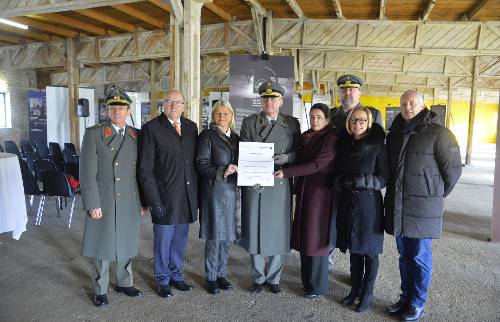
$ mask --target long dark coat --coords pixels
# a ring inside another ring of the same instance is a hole
[[[388,175],[388,168],[386,151],[384,143],[385,137],[384,131],[380,125],[374,123],[365,137],[357,141],[344,129],[340,132],[337,147],[337,156],[335,168],[343,178],[353,181],[353,190],[342,188],[338,207],[337,222],[337,247],[343,252],[350,248],[351,253],[366,255],[373,255],[382,253],[383,249],[384,229],[383,223],[384,211],[381,190],[385,187]]]
[[[327,256],[330,250],[330,225],[332,217],[333,185],[331,176],[335,155],[335,143],[337,138],[332,128],[328,126],[318,131],[308,130],[301,135],[301,144],[298,154],[297,164],[283,169],[284,177],[295,177],[296,204],[292,229],[292,237],[291,242],[292,248],[307,256]]]
[[[462,171],[460,151],[458,144],[452,132],[438,123],[437,115],[432,111],[424,108],[414,119],[417,123],[413,129],[404,135],[403,129],[408,125],[400,115],[395,118],[387,137],[387,145],[390,169],[390,181],[388,182],[385,202],[386,216],[386,232],[391,235],[415,238],[440,238],[442,229],[444,202],[443,198],[449,194],[458,180]]]
[[[144,199],[148,206],[161,201],[166,210],[166,215],[160,218],[152,215],[152,223],[157,224],[177,224],[192,223],[197,220],[197,175],[195,167],[196,143],[198,133],[196,124],[181,116],[181,137],[166,116],[162,114],[146,123],[141,130],[139,153],[138,177],[142,190]]]
[[[290,252],[291,208],[291,192],[289,179],[274,179],[274,187],[265,187],[261,194],[248,187],[242,187],[242,238],[239,244],[251,254],[258,254],[266,256],[285,254]],[[293,163],[296,157],[296,150],[298,146],[300,137],[300,126],[298,120],[291,116],[280,113],[274,128],[263,113],[247,116],[243,121],[241,128],[241,141],[248,142],[259,142],[274,143],[274,154],[287,154],[289,163],[274,169],[284,168]]]
[[[199,194],[198,198],[199,202],[200,218],[200,238],[211,240],[215,240],[232,241],[236,239],[236,180],[236,173],[224,179],[224,172],[229,164],[237,164],[238,160],[238,150],[239,136],[231,130],[230,137],[226,136],[216,125],[212,125],[212,127],[202,132],[199,137],[196,161],[196,167],[199,174]]]
[[[91,209],[101,208],[103,217],[95,220],[86,214],[83,240],[82,255],[103,260],[120,261],[137,256],[140,224],[140,202],[136,174],[137,146],[137,132],[135,128],[126,126],[123,140],[109,121],[86,129],[83,140],[80,158],[80,182],[83,208],[86,212]]]

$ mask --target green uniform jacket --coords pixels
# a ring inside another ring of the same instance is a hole
[[[242,187],[242,239],[239,244],[251,254],[258,254],[266,256],[290,253],[291,207],[291,192],[289,178],[282,179],[275,179],[274,187],[265,187],[261,194],[248,187]],[[288,154],[288,162],[292,164],[295,159],[295,152],[300,136],[300,126],[298,120],[291,116],[279,113],[275,127],[272,126],[263,113],[247,116],[243,121],[240,133],[242,142],[259,142],[274,143],[274,154]],[[286,167],[286,164],[280,167]]]
[[[138,242],[140,226],[140,201],[136,176],[137,146],[137,130],[132,127],[126,126],[123,140],[113,127],[111,121],[87,129],[84,135],[80,158],[80,179],[83,208],[86,213],[82,255],[104,260],[116,260],[121,261],[136,256],[138,251]],[[103,216],[101,219],[92,219],[87,213],[88,209],[101,208]]]

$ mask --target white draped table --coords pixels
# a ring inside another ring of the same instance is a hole
[[[23,183],[18,157],[16,155],[7,153],[0,153],[0,233],[8,232],[12,231],[12,237],[17,240],[26,229],[27,219],[28,221],[26,206]]]

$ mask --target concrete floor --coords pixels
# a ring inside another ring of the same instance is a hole
[[[248,255],[239,247],[233,245],[229,262],[229,278],[237,289],[212,296],[204,290],[204,242],[197,238],[198,224],[191,225],[185,268],[186,280],[196,288],[189,292],[175,292],[173,298],[163,299],[155,295],[152,271],[152,226],[148,218],[143,219],[139,254],[134,261],[135,285],[145,293],[143,299],[131,299],[110,289],[108,295],[111,305],[96,309],[90,301],[93,293],[91,281],[92,267],[90,260],[80,256],[83,220],[79,201],[71,230],[66,229],[67,209],[59,219],[55,211],[55,204],[53,200],[46,202],[46,210],[40,227],[33,226],[34,218],[30,215],[27,230],[17,242],[8,234],[0,234],[0,321],[217,321],[368,321],[395,321],[383,314],[384,307],[398,300],[399,276],[397,254],[393,237],[387,235],[376,286],[374,303],[368,312],[360,314],[338,304],[339,300],[349,292],[349,269],[348,256],[341,253],[337,255],[335,272],[330,276],[331,290],[327,297],[311,301],[303,298],[300,280],[300,264],[298,253],[293,252],[288,258],[282,278],[283,294],[277,295],[265,291],[255,296],[248,291],[251,284]],[[486,147],[484,155],[478,152],[475,164],[466,168],[454,191],[446,200],[445,222],[442,240],[434,241],[434,274],[428,302],[422,321],[500,321],[500,243],[489,243],[493,182],[491,148]]]

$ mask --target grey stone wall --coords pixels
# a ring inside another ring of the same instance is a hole
[[[0,71],[0,82],[7,82],[7,90],[10,94],[11,118],[12,128],[0,128],[0,142],[3,146],[3,140],[12,140],[19,144],[19,141],[25,139],[29,139],[28,91],[37,91],[36,86],[37,79],[35,71]]]

